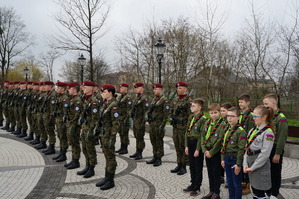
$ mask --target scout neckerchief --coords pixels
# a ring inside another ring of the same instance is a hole
[[[236,124],[232,130],[230,129],[232,128],[228,128],[228,130],[226,132],[224,137],[222,146],[221,153],[224,153],[228,142],[231,138],[236,130],[240,127],[242,126],[240,124]],[[229,133],[230,131],[230,135]]]
[[[219,118],[217,122],[215,127],[214,127],[212,132],[211,133],[212,128],[214,125],[214,124],[210,119],[206,127],[207,129],[208,127],[207,133],[205,137],[205,141],[204,144],[207,144],[210,139],[215,133],[222,122],[223,120],[223,118]]]
[[[271,127],[267,124],[265,127],[259,130],[257,126],[255,127],[247,137],[247,142],[245,148],[244,152],[245,151],[247,150],[251,147],[250,146],[256,138],[258,136],[263,133],[263,132],[269,128]]]
[[[241,118],[240,116],[239,124],[240,122],[241,126],[243,126],[248,117],[251,112],[253,112],[252,109],[249,109],[245,115],[244,119],[243,116],[244,116],[243,114]]]
[[[280,110],[278,110],[273,117],[273,120],[281,113],[283,112]]]
[[[192,129],[197,122],[198,121],[201,119],[204,114],[202,113],[201,113],[197,116],[199,117],[193,116],[194,117],[190,118],[190,122],[191,121],[187,131],[187,134],[191,134]]]

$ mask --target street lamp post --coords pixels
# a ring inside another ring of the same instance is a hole
[[[22,69],[24,70],[25,78],[26,83],[28,80],[29,69],[30,70],[26,65],[26,68]]]
[[[86,59],[83,55],[82,53],[81,55],[78,59],[79,63],[81,67],[81,82],[83,82],[83,67],[84,67],[86,63]]]
[[[164,44],[161,38],[159,38],[157,42],[154,46],[156,47],[157,51],[157,59],[159,66],[159,82],[161,85],[161,75],[162,63],[162,59],[164,55],[164,51],[166,46],[165,43]]]

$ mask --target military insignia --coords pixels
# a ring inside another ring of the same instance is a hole
[[[219,134],[214,134],[215,137],[219,136],[217,135]]]
[[[270,134],[266,134],[266,140],[271,141],[273,142],[274,140],[274,135]]]
[[[77,102],[77,104],[80,104],[80,102]]]
[[[23,98],[26,99],[26,96]]]
[[[280,122],[287,122],[287,120],[285,119],[281,119]]]
[[[55,104],[55,101],[53,100],[52,99],[51,104]]]
[[[230,144],[234,144],[236,142],[232,141],[231,140]]]
[[[98,100],[98,103],[101,103],[101,100]]]
[[[127,103],[130,105],[133,103],[130,101]]]
[[[170,107],[167,105],[165,108],[168,110]]]
[[[118,113],[114,113],[114,117],[116,118],[120,116],[119,115]]]
[[[113,110],[117,110],[117,107],[113,107]]]
[[[65,109],[67,106],[68,108],[68,104],[64,104]]]
[[[196,130],[199,128],[196,126],[193,128]]]
[[[148,107],[150,105],[147,103],[144,105]]]
[[[93,109],[93,113],[97,113],[98,110],[97,109]]]
[[[79,107],[75,107],[75,110],[78,111],[79,109]]]

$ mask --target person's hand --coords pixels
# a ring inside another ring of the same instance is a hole
[[[211,158],[213,156],[211,156],[209,151],[207,151],[204,153],[207,158]]]
[[[235,175],[239,175],[241,168],[237,165],[236,164],[232,167],[230,168],[234,169],[234,171]]]
[[[196,150],[194,153],[194,157],[198,157],[199,155],[199,150]]]
[[[275,154],[272,160],[273,163],[277,163],[277,165],[280,161],[280,155],[279,154]]]
[[[186,147],[185,150],[185,154],[188,155],[189,154],[188,149],[188,147]]]
[[[244,165],[246,166],[243,166],[243,172],[246,173],[247,173],[247,169],[249,168],[248,165]]]
[[[225,167],[225,162],[223,161],[221,161],[221,165],[224,169]]]

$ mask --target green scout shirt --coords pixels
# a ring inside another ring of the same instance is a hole
[[[225,121],[223,121],[223,118],[220,118],[215,122],[214,123],[212,119],[210,119],[206,122],[205,129],[204,127],[205,131],[202,134],[201,142],[202,148],[203,153],[207,151],[209,151],[211,156],[213,156],[217,153],[220,152],[222,146],[222,142],[226,128],[227,127]]]
[[[111,137],[112,135],[112,139],[115,139],[115,135],[119,132],[120,125],[119,114],[119,110],[117,106],[117,102],[115,98],[110,99],[112,100],[107,101],[105,100],[100,110],[100,115],[103,123],[102,127],[104,131],[104,133],[100,135],[103,137]]]
[[[253,119],[253,114],[252,109],[248,108],[250,109],[245,110],[247,111],[241,112],[241,113],[240,117],[239,122],[247,134],[252,128],[256,127],[255,126],[255,123]]]
[[[166,124],[169,114],[170,107],[168,99],[164,96],[160,96],[162,97],[154,97],[150,104],[148,114],[148,120],[149,124],[154,126],[157,127]]]
[[[235,132],[233,134],[231,138],[229,138],[229,136],[234,127],[230,128],[226,131],[224,135],[224,139],[222,145],[223,145],[222,150],[222,155],[221,157],[223,161],[224,159],[225,153],[229,153],[236,152],[237,154],[237,165],[240,166],[242,165],[243,161],[243,157],[244,149],[246,145],[247,141],[247,134],[244,129],[243,129],[240,125]],[[224,147],[225,143],[227,145]],[[225,139],[228,138],[228,140]]]
[[[187,125],[187,129],[185,135],[185,147],[188,147],[188,138],[195,139],[197,139],[197,145],[196,150],[201,151],[201,140],[202,134],[204,131],[205,124],[206,120],[206,117],[202,114],[204,113],[200,113],[197,115],[193,115],[193,114],[189,117]]]
[[[179,97],[179,96],[172,101],[171,106],[170,117],[172,118],[172,122],[173,127],[178,129],[185,130],[188,122],[188,118],[191,113],[190,107],[191,99],[189,96],[185,95],[184,97]]]
[[[288,124],[287,119],[283,113],[282,114],[280,110],[276,110],[274,114],[274,121],[273,119],[276,128],[275,129],[275,138],[274,143],[276,147],[275,154],[279,154],[280,155],[283,153],[285,144],[287,139],[288,133]]]

